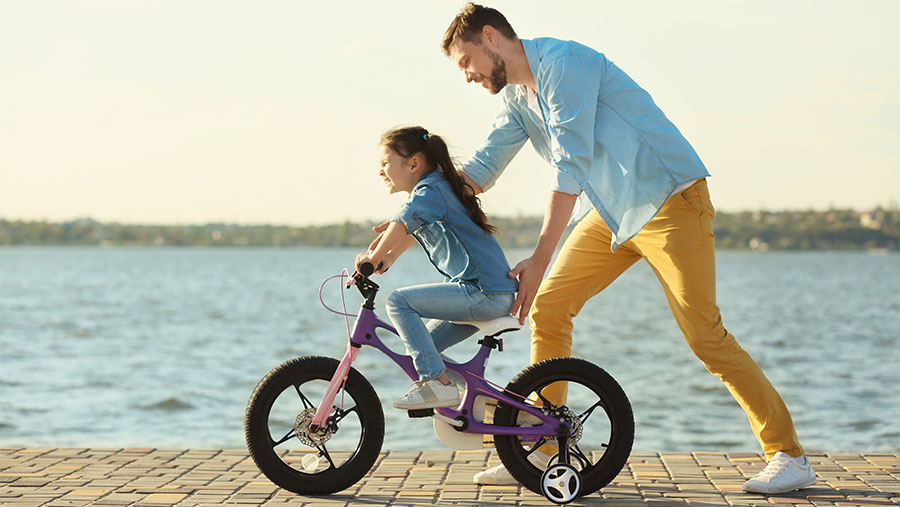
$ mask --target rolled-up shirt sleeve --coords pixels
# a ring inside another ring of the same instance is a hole
[[[577,195],[581,193],[581,184],[572,176],[567,173],[560,170],[557,170],[554,175],[550,190],[553,191]]]
[[[401,206],[397,213],[389,220],[403,224],[406,228],[408,234],[412,234],[424,225],[435,222],[444,216],[447,211],[446,204],[439,190],[426,184],[418,186]]]
[[[493,122],[491,130],[482,146],[475,152],[471,158],[462,164],[462,171],[472,179],[481,189],[486,191],[493,186],[496,181],[527,140],[528,136],[516,112],[511,109],[505,97],[504,106]]]
[[[596,63],[584,56],[573,54],[559,57],[550,62],[543,71],[541,93],[549,111],[547,122],[551,151],[551,164],[557,172],[551,190],[572,194],[580,194],[583,186],[587,183],[593,160],[595,123],[601,74],[597,72]]]

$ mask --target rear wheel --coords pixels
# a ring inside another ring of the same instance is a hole
[[[574,358],[555,358],[536,363],[526,368],[511,381],[506,389],[528,398],[537,400],[544,396],[544,390],[564,382],[568,389],[567,404],[558,407],[561,414],[571,422],[573,428],[566,446],[570,455],[569,464],[577,470],[581,480],[579,495],[590,494],[609,484],[622,469],[631,451],[634,433],[634,424],[631,406],[624,392],[617,382],[601,368],[585,360]],[[539,448],[548,444],[557,444],[556,438],[529,439],[513,435],[509,436],[495,435],[495,444],[502,463],[515,478],[531,491],[542,495],[542,476],[546,467],[536,465],[528,458]],[[527,422],[534,417],[502,402],[497,406],[493,424],[504,426],[517,426],[540,424],[536,422]],[[556,463],[559,456],[554,456],[549,463]]]
[[[273,369],[260,381],[250,398],[245,417],[245,437],[250,455],[263,474],[280,487],[299,494],[315,495],[338,492],[354,484],[369,471],[379,456],[384,436],[384,417],[380,401],[370,383],[356,370],[351,368],[343,390],[338,391],[325,427],[317,433],[309,428],[311,420],[339,363],[334,358],[318,357],[300,357],[286,362]]]

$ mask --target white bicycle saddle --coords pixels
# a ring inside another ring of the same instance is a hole
[[[518,318],[510,315],[509,315],[486,321],[452,321],[452,323],[457,324],[469,325],[477,327],[485,336],[496,336],[506,332],[519,330],[523,326],[519,322]]]

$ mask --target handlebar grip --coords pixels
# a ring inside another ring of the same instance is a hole
[[[367,277],[374,273],[374,266],[370,262],[365,262],[360,265],[359,270],[360,274]]]

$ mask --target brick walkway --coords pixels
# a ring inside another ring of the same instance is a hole
[[[0,505],[216,505],[221,504],[318,506],[433,505],[554,505],[541,497],[519,487],[477,486],[471,483],[472,473],[499,461],[494,453],[483,451],[395,451],[383,453],[372,472],[346,492],[326,497],[302,497],[280,490],[260,474],[244,450],[86,449],[60,449],[0,448]],[[609,487],[569,505],[604,505],[614,507],[697,505],[900,505],[900,454],[835,454],[810,456],[820,481],[816,485],[791,494],[772,496],[753,495],[740,492],[740,482],[760,470],[764,462],[758,454],[692,453],[633,453],[626,468]]]

